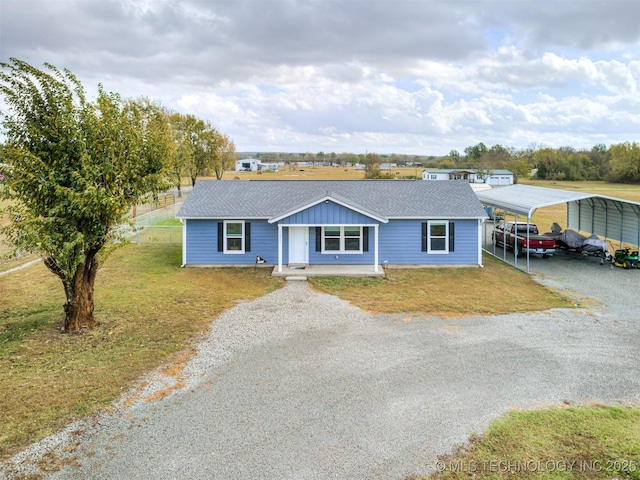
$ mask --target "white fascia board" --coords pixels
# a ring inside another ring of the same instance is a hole
[[[445,216],[437,215],[439,216],[429,215],[424,215],[422,216],[401,216],[387,217],[391,220],[426,220],[424,219],[433,220],[484,220],[490,218],[487,216],[466,216],[462,217],[458,216]]]
[[[176,216],[175,218],[179,219],[192,220],[268,220],[269,217],[263,217],[265,216],[257,217],[235,216],[199,216],[195,217],[189,216]]]
[[[322,223],[320,224],[316,223],[314,224],[280,224],[283,228],[296,227],[339,227],[343,226],[366,227],[374,227],[380,224],[353,223],[338,223],[340,224],[332,223]]]
[[[275,217],[271,217],[268,221],[270,223],[274,223],[308,209],[326,201],[330,201],[337,204],[382,223],[388,223],[388,219],[384,217],[368,212],[342,201],[338,200],[331,196],[326,196],[318,200],[309,203],[290,211]]]

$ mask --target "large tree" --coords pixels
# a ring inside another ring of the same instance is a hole
[[[218,149],[219,139],[217,135],[217,131],[207,122],[191,114],[174,114],[171,121],[174,132],[182,149],[181,153],[185,155],[184,162],[184,166],[193,186],[194,186],[199,175],[208,175],[210,171],[214,169],[215,155]]]
[[[178,146],[178,154],[183,155],[180,160],[181,168],[186,169],[186,174],[190,177],[192,186],[194,186],[198,177],[208,166],[207,162],[208,158],[205,152],[206,148],[203,136],[207,128],[206,123],[193,115],[176,113],[171,116],[171,125],[175,141]]]
[[[626,142],[610,146],[611,158],[610,162],[611,168],[611,174],[613,181],[624,183],[640,183],[640,145],[635,142]]]
[[[377,154],[373,153],[367,153],[364,160],[365,170],[364,169],[365,174],[364,179],[377,179],[381,177],[380,165],[382,161],[381,157]]]
[[[174,113],[169,116],[173,141],[171,154],[168,161],[169,173],[172,183],[178,185],[185,174],[191,178],[192,187],[196,183],[198,176],[215,174],[217,179],[221,179],[225,171],[233,167],[236,159],[235,145],[228,137],[217,130],[208,122],[189,114]]]
[[[12,200],[9,215],[11,223],[2,229],[8,238],[16,247],[43,255],[46,267],[61,279],[66,294],[64,331],[71,332],[95,326],[94,311],[94,282],[100,265],[121,231],[130,208],[147,195],[157,193],[162,187],[163,163],[168,151],[167,119],[161,108],[147,100],[124,100],[117,94],[105,92],[100,85],[95,101],[89,101],[79,80],[68,70],[61,71],[47,63],[43,71],[15,58],[6,63],[0,63],[0,91],[9,109],[2,114],[3,133],[6,139],[3,151],[4,162],[11,165],[0,196]]]
[[[477,144],[478,145],[466,147],[464,151],[467,157],[468,168],[473,168],[478,178],[485,180],[490,176],[492,166],[489,165],[488,155],[489,149],[481,142]]]
[[[185,129],[185,116],[178,113],[173,113],[169,115],[169,125],[171,137],[171,142],[170,151],[166,161],[167,176],[171,185],[177,189],[178,193],[178,197],[182,197],[182,178],[190,173],[190,166],[193,156],[193,145]]]
[[[216,140],[212,142],[212,147],[216,149],[212,151],[213,157],[213,169],[216,175],[216,179],[221,180],[224,172],[234,167],[237,156],[236,154],[234,142],[230,140],[227,136],[214,130],[211,133]]]

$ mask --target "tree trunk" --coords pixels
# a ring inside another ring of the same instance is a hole
[[[85,328],[94,328],[97,324],[93,316],[94,306],[94,283],[98,268],[98,263],[93,256],[89,257],[87,263],[79,265],[67,295],[67,303],[63,306],[65,311],[64,332],[69,333],[78,332]]]

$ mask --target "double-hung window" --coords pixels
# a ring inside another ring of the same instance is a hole
[[[241,254],[245,252],[245,225],[244,221],[224,221],[224,253],[236,253]]]
[[[323,253],[362,253],[362,227],[358,226],[328,226],[323,228],[322,248]]]
[[[448,248],[449,244],[448,239],[448,229],[449,225],[448,222],[430,221],[427,226],[428,233],[427,246],[428,244],[427,253],[448,253]]]

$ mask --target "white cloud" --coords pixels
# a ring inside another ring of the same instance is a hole
[[[335,151],[368,151],[440,154],[480,142],[524,147],[533,142],[590,147],[594,139],[606,143],[638,140],[640,129],[638,85],[640,78],[640,28],[640,3],[635,0],[560,2],[519,1],[435,2],[411,0],[275,0],[219,2],[192,0],[57,0],[2,0],[0,7],[0,60],[17,57],[39,66],[45,61],[73,70],[91,91],[100,81],[108,89],[133,97],[143,95],[158,99],[169,108],[199,115],[233,138],[239,150]]]

